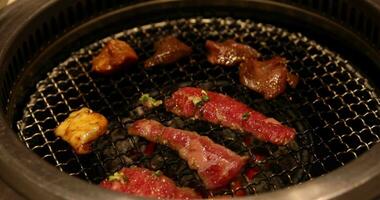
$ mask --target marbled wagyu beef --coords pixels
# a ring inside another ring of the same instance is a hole
[[[194,132],[167,127],[156,121],[144,119],[134,122],[128,129],[128,134],[143,137],[148,140],[154,142],[169,146],[171,148],[177,151],[182,159],[186,160],[190,168],[196,170],[207,189],[215,189],[226,185],[239,174],[241,170],[246,163],[248,157],[243,157],[226,148],[225,147],[215,143],[206,136],[201,136]]]
[[[115,191],[120,192],[126,193],[132,195],[144,197],[148,197],[162,199],[198,199],[202,197],[195,192],[195,191],[189,188],[182,187],[177,187],[173,181],[159,172],[154,172],[144,168],[136,167],[129,168],[124,168],[114,174],[107,179],[102,181],[100,184],[101,187]]]
[[[201,88],[189,87],[179,88],[172,96],[165,101],[165,106],[167,110],[179,116],[198,119],[221,125],[232,129],[251,134],[260,140],[279,145],[285,145],[294,139],[295,135],[295,130],[284,125],[272,118],[267,117],[244,104],[232,98],[222,94],[203,90]]]

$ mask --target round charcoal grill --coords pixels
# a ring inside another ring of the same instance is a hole
[[[0,29],[0,35],[5,36],[9,30],[15,30],[8,40],[0,39],[0,59],[2,66],[0,101],[2,108],[0,151],[0,175],[8,184],[28,198],[41,199],[124,199],[133,197],[104,190],[94,185],[123,167],[138,165],[154,170],[160,170],[180,186],[192,187],[205,197],[216,197],[222,195],[230,195],[236,198],[253,195],[258,199],[286,198],[290,199],[333,198],[356,198],[365,192],[370,199],[379,195],[375,188],[379,185],[380,165],[379,153],[380,121],[379,81],[375,77],[380,70],[379,55],[380,43],[378,18],[380,13],[376,8],[376,2],[342,1],[285,1],[281,3],[272,1],[134,1],[129,2],[84,0],[70,1],[20,1],[0,14],[0,23],[15,28]],[[185,86],[194,86],[226,94],[269,116],[273,117],[298,131],[295,141],[285,146],[278,146],[250,139],[244,134],[204,122],[178,117],[166,111],[163,106],[142,113],[138,100],[142,94],[147,93],[157,99],[167,99],[177,88]],[[240,175],[230,185],[215,191],[206,190],[196,172],[190,169],[175,151],[161,145],[155,145],[141,138],[128,135],[127,126],[134,121],[143,118],[155,119],[166,125],[183,129],[196,131],[240,154],[249,156],[250,160]],[[233,39],[256,48],[267,59],[277,55],[287,58],[289,69],[299,74],[301,79],[297,89],[287,89],[285,93],[273,100],[265,100],[259,95],[239,83],[238,68],[226,68],[208,63],[204,46],[206,40],[222,41],[227,39]],[[94,152],[88,155],[76,155],[68,144],[54,135],[54,128],[67,117],[69,113],[85,106],[103,114],[110,122],[108,134],[100,138],[93,144]],[[139,63],[125,72],[111,76],[101,76],[91,72],[91,60],[111,37],[129,42],[139,56]],[[143,69],[143,61],[154,53],[153,43],[165,35],[174,35],[193,48],[193,55],[169,66]],[[14,24],[8,24],[12,19],[11,12],[31,17]]]

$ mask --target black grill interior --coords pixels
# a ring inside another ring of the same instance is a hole
[[[179,185],[194,187],[205,196],[253,194],[275,190],[303,182],[327,173],[347,163],[366,151],[379,141],[380,126],[379,113],[380,103],[373,88],[353,64],[326,48],[299,33],[293,33],[281,28],[244,19],[199,17],[181,19],[146,25],[121,32],[111,36],[129,42],[141,57],[138,65],[125,73],[109,77],[99,76],[90,72],[92,57],[98,53],[107,38],[76,51],[72,55],[49,72],[46,77],[37,84],[36,89],[23,111],[22,118],[17,121],[17,127],[20,139],[32,150],[63,171],[96,184],[123,166],[138,165],[162,171]],[[297,129],[296,141],[287,146],[280,147],[250,139],[241,134],[202,122],[179,118],[165,111],[163,107],[138,115],[138,98],[145,92],[158,99],[164,99],[179,87],[189,85],[227,94],[274,118]],[[199,178],[175,152],[161,145],[154,145],[141,138],[128,136],[126,129],[129,123],[141,118],[151,118],[172,126],[195,131],[210,138],[242,155],[247,155],[252,159],[240,176],[229,186],[217,191],[205,191]],[[301,81],[296,90],[288,89],[285,94],[273,100],[268,101],[239,84],[237,68],[227,69],[209,64],[206,59],[204,45],[206,39],[222,41],[231,38],[254,47],[267,59],[277,54],[287,58],[291,69],[300,75]],[[77,156],[66,143],[54,136],[54,128],[67,117],[69,113],[85,105],[106,116],[111,122],[109,133],[94,144],[95,152],[86,156]],[[153,54],[153,42],[167,34],[173,34],[192,47],[194,51],[191,57],[172,65],[144,70],[141,62]]]

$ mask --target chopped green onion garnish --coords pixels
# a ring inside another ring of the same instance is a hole
[[[192,100],[193,104],[196,106],[203,101],[202,100],[202,99],[198,97],[194,97]]]
[[[247,120],[249,117],[249,112],[245,112],[242,116],[243,121],[244,120]]]
[[[146,107],[151,108],[159,106],[164,102],[161,100],[157,100],[149,96],[151,95],[147,94],[144,94],[139,98],[139,102],[145,106]]]
[[[159,170],[158,170],[154,172],[154,175],[158,177],[162,175],[162,172]]]
[[[202,90],[201,92],[202,96],[202,101],[207,102],[209,99],[209,97],[206,91]]]
[[[146,102],[151,98],[149,94],[143,94],[139,99],[139,101],[143,103]]]
[[[115,172],[114,174],[108,177],[108,180],[111,181],[127,181],[127,177],[125,176],[124,175],[122,172]]]
[[[152,103],[153,106],[155,107],[159,106],[164,102],[161,100],[154,100]]]
[[[198,107],[199,107],[203,106],[205,102],[209,101],[209,96],[208,96],[206,91],[202,90],[201,93],[201,97],[193,97],[192,100],[193,104]]]

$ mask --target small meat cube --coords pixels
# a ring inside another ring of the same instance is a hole
[[[115,39],[109,41],[101,51],[100,54],[95,57],[92,62],[93,66],[92,67],[92,71],[96,73],[108,75],[120,70],[129,68],[137,62],[138,58],[136,53],[129,44],[123,41]]]
[[[162,199],[199,199],[202,197],[193,190],[189,188],[182,187],[177,187],[173,181],[159,172],[161,171],[154,172],[144,168],[134,167],[129,168],[124,168],[114,174],[107,179],[102,181],[100,184],[101,187],[115,191],[143,197],[148,197]]]
[[[182,159],[186,160],[190,168],[196,170],[205,185],[206,189],[214,189],[219,188],[227,184],[240,173],[241,170],[247,162],[247,157],[241,156],[223,146],[213,142],[212,140],[205,136],[198,135],[196,132],[189,131],[167,127],[156,121],[152,120],[143,119],[135,122],[128,128],[128,134],[143,137],[152,142],[156,142],[168,146],[174,150],[178,151],[179,155]]]
[[[108,120],[104,116],[89,109],[85,107],[77,111],[71,113],[68,118],[59,125],[55,130],[56,136],[60,137],[71,145],[75,151],[79,154],[86,154],[92,152],[91,146],[92,142],[102,135],[106,133],[108,124]]]
[[[188,56],[192,53],[192,49],[188,46],[173,36],[167,36],[155,43],[155,49],[156,51],[154,55],[146,60],[144,64],[144,68],[149,68],[160,65],[166,65],[174,63],[183,58]]]
[[[241,63],[239,71],[240,81],[242,84],[255,91],[263,95],[265,99],[272,99],[283,93],[285,90],[288,82],[291,87],[295,88],[298,82],[298,76],[289,72],[286,63],[286,59],[279,57],[273,57],[272,59],[264,61],[259,61],[255,59],[249,59],[242,63]]]
[[[217,65],[221,65],[226,67],[230,67],[235,66],[239,64],[246,59],[251,58],[255,58],[259,57],[260,54],[254,49],[250,46],[235,42],[234,40],[227,40],[221,43],[208,40],[207,40],[205,45],[208,50],[209,53],[207,58],[210,63]]]

